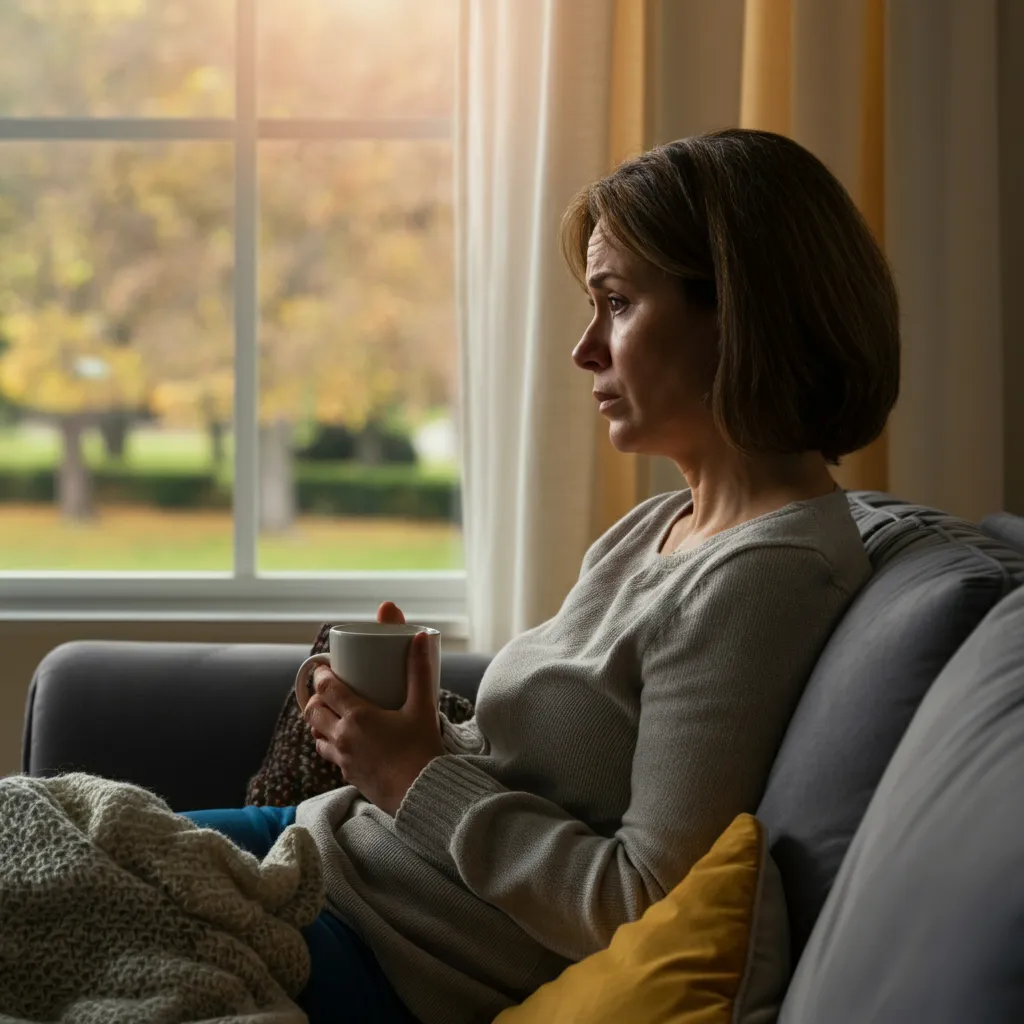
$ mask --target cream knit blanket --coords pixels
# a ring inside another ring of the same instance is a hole
[[[71,1024],[170,1024],[227,1019],[255,1024],[296,1024],[307,1019],[292,1000],[309,979],[309,955],[299,928],[313,922],[323,903],[320,858],[308,831],[293,825],[284,831],[262,863],[218,833],[196,827],[147,790],[79,773],[49,779],[15,776],[0,780],[0,1021],[59,1021]]]

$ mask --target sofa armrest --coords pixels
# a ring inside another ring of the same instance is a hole
[[[65,771],[83,771],[144,786],[162,796],[175,811],[242,805],[248,779],[256,772],[267,750],[276,718],[308,648],[300,645],[208,644],[78,641],[56,647],[40,664],[31,683],[26,710],[22,758],[23,772],[39,776]],[[453,654],[442,657],[442,686],[473,698],[488,657]]]

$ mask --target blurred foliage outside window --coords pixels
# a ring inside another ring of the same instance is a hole
[[[452,275],[451,145],[436,126],[452,115],[456,0],[257,0],[257,97],[261,118],[354,119],[371,125],[355,138],[274,138],[258,142],[258,328],[261,558],[302,512],[457,520],[457,502],[415,497],[448,480],[453,496],[458,481],[451,439],[457,373]],[[48,500],[45,473],[52,470],[51,495],[66,522],[93,522],[104,503],[129,502],[181,508],[223,508],[230,504],[234,366],[234,145],[231,138],[47,140],[0,141],[0,504]],[[0,5],[0,118],[232,118],[235,107],[234,0],[5,0]],[[438,554],[406,555],[407,568],[449,567],[459,560],[457,545],[436,547]],[[371,128],[395,120],[433,119],[434,128],[404,138]],[[372,468],[390,462],[406,466],[406,485],[389,482]],[[26,453],[47,450],[46,429],[60,437],[59,453],[37,458]],[[447,443],[419,446],[416,438],[438,438],[438,424],[448,424]],[[206,478],[207,486],[174,486],[174,475]],[[179,460],[165,458],[170,438],[181,438]],[[325,483],[334,452],[335,484]]]

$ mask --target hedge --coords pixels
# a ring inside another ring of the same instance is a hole
[[[400,464],[368,466],[357,463],[300,463],[296,465],[297,502],[300,510],[320,514],[364,516],[387,516],[460,521],[460,493],[457,479],[447,474],[428,474],[414,466]]]
[[[357,516],[385,516],[460,521],[460,499],[458,481],[450,475],[426,473],[416,467],[404,465],[369,466],[356,463],[299,463],[295,467],[297,500],[300,511],[321,514]],[[93,471],[94,490],[99,504],[143,504],[167,509],[231,507],[230,483],[211,471],[182,471],[109,466]],[[56,475],[52,469],[0,468],[0,502],[53,503],[56,495]]]

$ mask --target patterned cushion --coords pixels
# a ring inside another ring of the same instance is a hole
[[[650,905],[638,920],[622,924],[614,933],[609,946],[568,967],[558,978],[541,986],[524,1003],[500,1013],[493,1024],[760,1024],[774,1021],[790,975],[786,914],[780,878],[768,852],[767,833],[752,815],[740,814],[680,883],[663,898]]]
[[[310,730],[303,719],[290,686],[275,725],[270,744],[259,770],[247,783],[246,805],[293,806],[308,798],[338,788],[346,783],[340,768],[317,754]],[[439,693],[439,709],[451,722],[461,722],[473,717],[474,704],[464,697],[443,689]],[[322,625],[310,653],[329,651],[329,634],[331,623]]]

